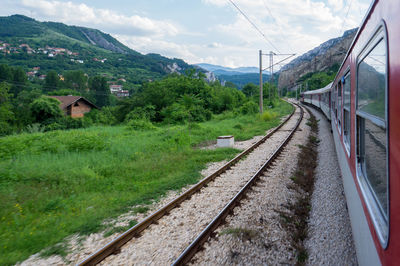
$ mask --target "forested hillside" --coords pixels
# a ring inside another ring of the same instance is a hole
[[[145,81],[158,79],[172,72],[178,72],[182,73],[191,66],[179,59],[171,59],[155,54],[143,55],[127,47],[111,36],[95,29],[66,25],[62,23],[48,22],[40,22],[22,15],[15,15],[7,17],[0,17],[0,63],[16,66],[21,66],[26,72],[35,67],[40,67],[37,77],[52,69],[59,73],[68,70],[81,70],[90,75],[102,74],[111,77],[123,77],[129,84],[140,84]]]

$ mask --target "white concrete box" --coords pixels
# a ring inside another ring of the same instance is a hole
[[[219,136],[217,139],[217,147],[233,147],[234,145],[234,137],[232,136]]]

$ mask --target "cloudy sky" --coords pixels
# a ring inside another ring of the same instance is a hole
[[[295,53],[300,55],[327,40],[342,35],[345,30],[356,27],[360,24],[372,0],[132,0],[68,0],[1,0],[0,16],[19,14],[27,15],[41,21],[56,21],[68,24],[95,28],[110,34],[129,47],[142,53],[159,53],[165,56],[181,58],[190,63],[209,63],[231,67],[258,66],[258,50],[261,49],[266,52]],[[264,35],[259,33],[234,6],[232,2],[240,8]]]

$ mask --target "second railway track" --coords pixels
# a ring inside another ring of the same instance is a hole
[[[188,261],[204,240],[193,249],[185,255],[179,255],[193,240],[197,240],[199,235],[207,226],[227,205],[233,198],[238,197],[238,193],[245,186],[249,187],[249,181],[259,174],[260,169],[268,166],[291,138],[303,116],[303,110],[296,105],[296,110],[278,127],[256,144],[236,157],[223,167],[188,190],[179,197],[149,216],[136,226],[130,229],[83,261],[78,265],[94,265],[98,263],[117,265],[130,265],[138,263],[164,265],[171,264],[178,258],[177,264]],[[210,235],[211,231],[204,234]],[[246,159],[240,159],[246,155]]]

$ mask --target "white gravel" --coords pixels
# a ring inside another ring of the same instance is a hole
[[[342,179],[329,123],[321,113],[311,108],[309,108],[319,121],[319,132],[318,137],[321,141],[318,148],[318,165],[316,169],[315,183],[314,192],[312,198],[312,207],[309,220],[309,235],[306,241],[306,246],[309,254],[308,265],[357,265],[357,260],[345,198],[344,193]]]
[[[192,262],[195,265],[261,265],[296,264],[295,251],[290,242],[290,238],[285,230],[281,225],[280,211],[286,212],[288,208],[284,207],[289,203],[294,203],[297,197],[297,192],[287,187],[294,183],[289,178],[296,168],[299,149],[298,145],[306,143],[310,129],[306,124],[308,116],[305,112],[305,118],[297,131],[281,155],[275,162],[275,166],[267,171],[261,178],[261,182],[254,187],[252,192],[247,194],[247,199],[241,201],[240,207],[235,207],[233,215],[228,217],[225,225],[217,229],[217,235],[204,245],[204,250],[197,253]]]

